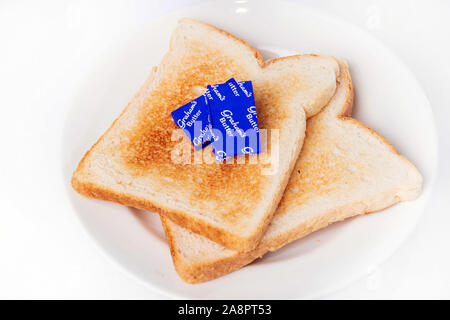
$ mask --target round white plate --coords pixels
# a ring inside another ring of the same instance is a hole
[[[65,125],[63,162],[65,170],[64,178],[69,182],[72,171],[85,152],[106,129],[123,108],[143,81],[153,65],[157,65],[167,48],[170,34],[179,17],[190,17],[210,23],[246,40],[267,58],[296,53],[314,53],[344,58],[349,64],[355,90],[354,116],[381,133],[403,154],[415,164],[424,177],[424,190],[419,200],[400,204],[379,213],[355,218],[329,227],[267,255],[263,259],[225,277],[199,285],[188,285],[181,281],[174,270],[158,216],[111,203],[83,198],[68,187],[68,192],[74,208],[88,231],[113,260],[154,289],[171,297],[204,298],[314,298],[340,288],[368,273],[395,251],[413,229],[427,201],[436,169],[437,150],[436,135],[429,104],[422,90],[406,67],[381,43],[359,28],[306,7],[290,3],[260,0],[256,1],[218,1],[187,8],[147,23],[138,30],[126,32],[108,49],[75,98]]]

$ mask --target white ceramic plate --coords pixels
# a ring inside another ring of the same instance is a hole
[[[385,46],[359,28],[306,7],[284,2],[283,1],[219,1],[187,8],[147,23],[137,31],[127,32],[109,49],[75,98],[65,125],[63,162],[65,170],[64,178],[68,181],[72,171],[84,153],[106,129],[138,88],[153,65],[157,65],[167,48],[170,34],[178,18],[186,16],[210,23],[241,37],[260,50],[265,58],[296,53],[313,53],[341,57],[348,61],[355,88],[355,117],[381,133],[416,165],[424,177],[424,191],[420,198],[413,202],[400,204],[376,214],[356,218],[334,225],[293,243],[276,252],[266,255],[264,259],[222,278],[200,285],[188,285],[181,281],[174,270],[158,216],[111,203],[83,198],[68,187],[69,196],[76,212],[91,235],[113,260],[154,289],[172,297],[205,298],[305,298],[318,297],[344,286],[369,272],[394,252],[413,229],[428,198],[436,168],[437,151],[435,130],[428,101],[410,72]]]

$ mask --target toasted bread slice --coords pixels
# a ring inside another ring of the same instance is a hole
[[[303,148],[280,204],[268,229],[257,248],[251,252],[241,253],[227,249],[214,242],[191,232],[161,217],[176,269],[183,280],[192,284],[213,279],[239,269],[269,251],[274,251],[292,241],[305,236],[332,223],[357,215],[375,211],[388,207],[400,201],[415,199],[421,193],[422,177],[413,165],[396,151],[381,135],[354,119],[347,117],[351,112],[353,96],[352,85],[347,66],[344,62],[340,62],[341,69],[338,88],[335,95],[327,107],[319,114],[308,120],[306,136]]]
[[[269,223],[286,186],[302,145],[306,128],[306,118],[318,113],[329,101],[335,93],[339,66],[333,58],[310,55],[295,56],[264,62],[259,53],[242,40],[212,26],[189,19],[181,19],[172,36],[169,51],[136,96],[119,117],[82,159],[73,175],[72,185],[75,190],[88,197],[112,201],[137,208],[158,212],[180,225],[234,250],[247,251],[255,248]],[[171,111],[196,98],[206,85],[223,82],[232,77],[239,81],[250,79],[253,83],[259,127],[268,130],[267,144],[262,141],[263,152],[261,157],[254,155],[239,157],[233,164],[216,162],[209,147],[195,153],[187,138],[182,135],[173,134],[179,132],[170,115]],[[180,160],[180,155],[188,154],[188,163]],[[271,139],[277,136],[272,129],[279,129],[279,140]],[[274,158],[275,153],[280,157],[274,161],[261,161]],[[244,164],[235,162],[243,160]]]

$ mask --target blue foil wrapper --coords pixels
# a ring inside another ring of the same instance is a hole
[[[259,130],[252,85],[251,81],[237,82],[232,78],[224,83],[207,86],[205,94],[177,109],[171,113],[174,120],[177,125],[182,128],[192,142],[196,151],[212,143],[213,145],[213,151],[217,160],[222,161],[231,156],[245,154],[256,154],[261,152]]]
[[[216,140],[212,142],[213,150],[217,160],[221,161],[225,159],[229,156],[245,154],[256,154],[261,152],[259,137],[259,132],[252,86],[251,82],[247,81],[238,83],[232,78],[222,84],[208,86],[205,94],[210,110],[212,125],[212,131]]]
[[[195,150],[198,150],[206,146],[211,143],[212,137],[210,114],[209,107],[206,100],[206,97],[203,95],[173,111],[171,114],[175,122],[187,135],[193,144]]]

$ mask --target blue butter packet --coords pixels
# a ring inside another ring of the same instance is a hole
[[[179,108],[171,112],[171,114],[175,122],[186,134],[192,142],[195,150],[198,150],[210,144],[212,139],[212,135],[210,115],[209,106],[208,107],[206,96],[202,95]]]
[[[252,81],[244,81],[242,82],[237,82],[244,95],[243,104],[244,109],[245,107],[246,113],[246,117],[250,126],[258,133],[257,138],[258,145],[257,146],[258,153],[262,152],[260,151],[259,135],[259,129],[254,97],[253,90]]]
[[[216,156],[217,160],[224,160],[227,156],[246,154],[256,154],[261,152],[259,137],[259,132],[252,86],[251,81],[239,82],[232,78],[224,83],[215,85],[208,86],[205,95],[210,109],[212,129],[212,133],[214,136],[213,147],[213,151]]]

